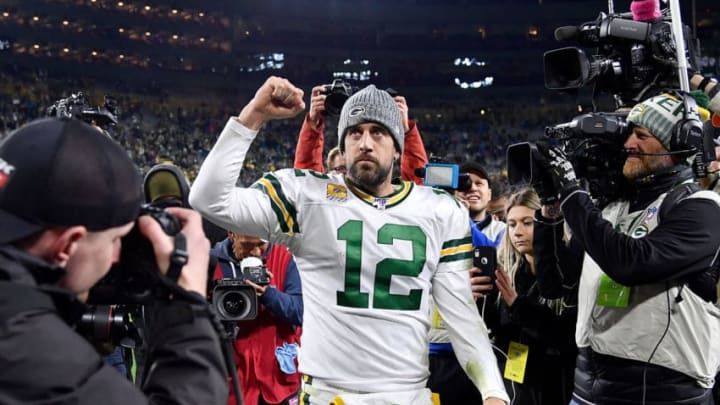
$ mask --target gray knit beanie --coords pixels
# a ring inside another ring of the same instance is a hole
[[[351,96],[344,104],[339,118],[338,127],[339,148],[344,154],[344,136],[347,128],[367,122],[373,122],[378,123],[387,128],[393,137],[400,152],[402,152],[404,141],[404,133],[401,113],[399,107],[387,91],[377,89],[374,85],[370,85]]]
[[[661,94],[636,104],[628,114],[627,121],[632,124],[646,128],[650,132],[659,139],[665,148],[671,152],[671,145],[672,129],[678,122],[684,118],[685,110],[683,101],[672,95],[668,94]]]

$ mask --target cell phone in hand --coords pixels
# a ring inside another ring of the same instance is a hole
[[[473,248],[473,266],[479,268],[481,271],[481,275],[490,277],[494,282],[496,278],[495,271],[497,267],[497,252],[495,247],[491,246],[478,246]]]

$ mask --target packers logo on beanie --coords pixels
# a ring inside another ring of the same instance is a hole
[[[628,115],[627,120],[630,123],[645,128],[661,141],[664,147],[669,151],[671,151],[670,145],[673,127],[685,117],[685,109],[683,101],[672,95],[668,94],[662,94],[646,100],[634,106]]]
[[[388,92],[378,89],[373,85],[369,85],[360,91],[352,95],[344,104],[340,116],[338,124],[338,129],[339,145],[340,151],[344,153],[344,136],[347,128],[367,122],[374,122],[382,125],[387,128],[395,140],[398,150],[402,152],[404,141],[404,134],[402,120],[402,116],[399,108]]]

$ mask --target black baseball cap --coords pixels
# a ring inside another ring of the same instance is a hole
[[[30,122],[14,132],[0,144],[0,245],[22,239],[49,227],[82,225],[91,231],[98,231],[123,225],[136,220],[143,199],[140,173],[125,151],[114,141],[91,126],[77,119],[44,118]]]
[[[489,188],[492,188],[491,180],[487,172],[483,167],[483,166],[475,162],[469,161],[462,164],[460,168],[460,173],[473,173],[486,180],[487,180]]]

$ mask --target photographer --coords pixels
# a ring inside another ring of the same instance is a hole
[[[141,233],[152,243],[158,268],[179,270],[174,300],[150,304],[147,309],[157,322],[149,325],[147,337],[150,349],[148,375],[141,391],[103,362],[91,345],[72,328],[86,308],[82,303],[92,286],[105,275],[120,256],[121,238],[133,228],[142,200],[141,182],[137,170],[124,150],[107,137],[98,136],[97,130],[79,120],[50,118],[34,121],[20,128],[0,145],[0,335],[0,357],[4,360],[0,383],[0,403],[107,404],[144,404],[148,403],[209,404],[223,403],[227,396],[227,385],[219,341],[208,315],[205,299],[209,244],[202,233],[199,215],[189,210],[173,208],[168,210],[181,224],[182,230],[175,238],[169,237],[154,218],[143,216],[136,221]],[[187,245],[187,253],[180,250],[183,238]]]
[[[593,203],[588,193],[579,187],[573,166],[560,149],[553,147],[545,150],[548,171],[559,194],[562,215],[573,233],[570,246],[558,243],[553,236],[561,232],[563,221],[554,217],[556,206],[547,205],[537,212],[534,247],[538,277],[554,278],[561,284],[570,285],[579,277],[579,298],[576,340],[579,350],[575,373],[574,404],[711,404],[710,390],[719,365],[717,354],[720,350],[720,314],[715,287],[718,277],[718,249],[720,241],[720,198],[713,192],[698,190],[685,159],[693,151],[681,140],[702,123],[692,116],[691,101],[676,94],[659,95],[635,105],[627,117],[632,130],[624,145],[627,155],[622,172],[631,185],[627,199],[612,201],[601,211]],[[557,258],[576,252],[585,251],[582,274],[557,273]]]
[[[228,230],[228,236],[224,241],[217,243],[211,251],[211,255],[217,258],[215,278],[240,279],[254,288],[262,305],[256,319],[236,321],[237,334],[233,343],[237,371],[243,396],[243,403],[247,405],[268,404],[279,404],[288,405],[297,399],[297,394],[300,387],[300,376],[296,368],[296,357],[300,340],[300,327],[302,323],[303,306],[300,279],[294,260],[286,247],[279,245],[270,245],[265,241],[249,235],[241,235]],[[271,284],[266,284],[258,280],[254,282],[243,274],[245,258],[264,258]],[[235,393],[231,390],[228,405],[235,404]]]
[[[302,169],[309,169],[324,173],[326,168],[322,165],[322,157],[324,146],[324,124],[326,116],[326,109],[325,105],[327,97],[325,84],[313,87],[310,102],[310,107],[302,126],[296,149],[294,167]],[[401,178],[421,185],[423,180],[414,173],[416,168],[424,167],[428,160],[423,142],[415,122],[409,119],[407,103],[404,97],[400,96],[393,97],[401,112],[405,139],[405,144],[400,162]],[[330,166],[331,161],[328,157],[328,172],[334,171],[337,166],[345,166],[344,156],[340,154],[335,158],[340,161],[334,166]]]

